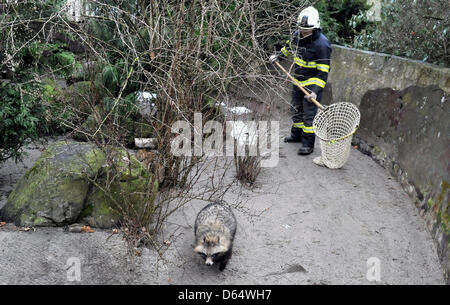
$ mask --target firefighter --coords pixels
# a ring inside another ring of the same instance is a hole
[[[315,8],[311,6],[301,11],[297,19],[298,29],[293,34],[290,41],[289,39],[276,57],[271,56],[271,61],[285,57],[292,59],[295,64],[295,72],[294,76],[301,86],[302,86],[311,94],[305,95],[295,84],[293,87],[291,104],[294,112],[292,117],[293,123],[290,136],[284,139],[285,142],[298,142],[302,145],[297,153],[300,155],[308,155],[312,153],[314,149],[315,137],[312,126],[313,120],[318,110],[317,106],[311,102],[311,97],[320,102],[330,68],[331,46],[329,40],[321,33],[319,14]]]

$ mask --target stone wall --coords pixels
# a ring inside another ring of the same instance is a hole
[[[450,144],[450,107],[449,103],[450,83],[450,69],[438,67],[420,62],[383,54],[356,50],[333,45],[332,66],[328,84],[331,88],[333,102],[352,102],[359,107],[361,114],[360,127],[354,138],[354,143],[363,152],[371,156],[380,164],[391,172],[402,185],[407,193],[412,197],[425,220],[428,228],[437,244],[438,253],[446,272],[446,281],[450,284],[450,253],[449,246],[450,226],[449,222]]]
[[[377,89],[387,87],[397,90],[401,90],[413,85],[422,87],[435,85],[442,89],[447,95],[450,93],[450,69],[440,67],[414,60],[410,60],[395,56],[384,54],[347,48],[335,45],[333,45],[332,58],[332,68],[330,72],[329,79],[332,83],[333,98],[334,102],[352,102],[359,106],[362,96],[369,90]]]

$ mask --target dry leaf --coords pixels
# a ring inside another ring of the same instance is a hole
[[[95,231],[91,229],[90,226],[82,226],[81,229],[82,232],[91,233],[92,233]]]
[[[6,222],[0,222],[0,227],[7,225],[6,224]]]

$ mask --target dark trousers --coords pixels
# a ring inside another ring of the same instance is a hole
[[[315,136],[312,129],[312,125],[315,115],[317,114],[318,108],[315,104],[306,100],[302,91],[298,87],[294,85],[293,87],[291,104],[293,113],[292,120],[293,120],[293,124],[291,128],[291,137],[297,139],[301,139],[302,145],[304,147],[309,147],[314,148]],[[320,102],[322,94],[320,91],[316,99]]]

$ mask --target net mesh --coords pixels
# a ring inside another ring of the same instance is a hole
[[[358,109],[354,104],[348,103],[336,103],[327,107],[324,111],[320,110],[313,122],[313,128],[316,135],[320,140],[321,150],[322,151],[321,160],[327,168],[340,168],[345,164],[348,158],[351,146],[351,141],[360,121],[360,113]]]

